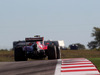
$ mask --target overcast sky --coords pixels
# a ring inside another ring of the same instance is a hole
[[[66,45],[67,46],[73,43],[80,43],[85,45],[86,46],[92,39],[93,41],[93,37],[91,37],[91,32],[92,34],[93,27],[100,27],[100,0],[0,0],[0,48],[8,48],[6,49],[12,48],[12,45],[13,41],[22,40],[24,40],[26,36],[27,37],[32,37],[37,34],[38,34],[45,37],[44,38],[47,40],[49,39],[56,40],[64,40]]]

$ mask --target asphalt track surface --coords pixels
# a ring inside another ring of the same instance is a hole
[[[57,60],[37,60],[35,61],[28,61],[14,62],[0,62],[0,75],[54,75],[55,70],[57,62]]]

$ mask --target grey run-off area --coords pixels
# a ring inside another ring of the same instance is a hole
[[[57,60],[37,60],[35,61],[28,61],[14,62],[0,62],[0,75],[54,75],[55,70],[57,62]]]

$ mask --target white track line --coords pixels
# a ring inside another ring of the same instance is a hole
[[[62,62],[60,58],[59,60],[58,58],[57,63],[55,71],[55,74],[53,75],[61,75],[61,64]]]

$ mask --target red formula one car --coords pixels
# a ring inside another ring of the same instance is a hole
[[[25,61],[29,58],[34,59],[42,59],[48,57],[48,59],[60,59],[61,58],[61,54],[59,46],[57,43],[58,42],[50,41],[44,41],[44,37],[34,37],[32,38],[25,38],[25,41],[17,41],[13,42],[14,53],[14,57],[15,61]]]

